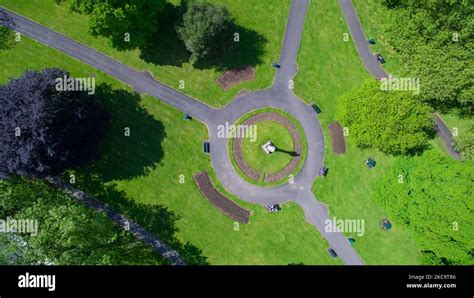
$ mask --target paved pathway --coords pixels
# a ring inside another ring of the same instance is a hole
[[[433,115],[435,119],[437,127],[437,132],[439,136],[443,141],[445,147],[449,155],[458,160],[461,158],[458,152],[455,151],[453,147],[453,136],[450,129],[448,127],[439,115],[435,113],[433,113]]]
[[[389,74],[384,70],[373,54],[371,50],[365,34],[352,2],[352,0],[339,0],[339,5],[344,14],[347,24],[349,28],[359,55],[364,65],[371,75],[377,79],[388,78]],[[437,131],[438,135],[442,140],[449,155],[458,160],[460,159],[460,155],[454,150],[452,142],[452,135],[449,129],[438,114],[433,114],[434,117],[437,124]]]
[[[17,31],[53,48],[57,49],[108,74],[130,85],[138,92],[152,95],[204,122],[208,127],[210,134],[212,164],[219,180],[227,190],[243,200],[261,205],[291,201],[298,203],[304,211],[306,220],[317,228],[342,260],[349,265],[359,265],[364,264],[342,233],[329,233],[325,231],[326,221],[330,221],[327,207],[316,200],[311,190],[312,185],[323,162],[324,156],[324,137],[317,115],[312,108],[296,97],[288,87],[288,83],[297,71],[296,60],[304,25],[309,0],[292,0],[280,61],[281,67],[278,71],[272,87],[266,90],[243,94],[221,110],[213,109],[154,80],[149,74],[131,69],[117,61],[47,28],[9,11],[3,11],[11,20],[11,27]],[[218,125],[232,124],[242,115],[252,110],[265,107],[274,107],[282,109],[290,113],[299,121],[306,135],[308,151],[306,161],[292,184],[288,183],[274,188],[264,188],[253,185],[245,181],[235,171],[229,158],[226,139],[216,137]]]
[[[375,56],[373,55],[359,19],[353,5],[352,0],[339,0],[339,5],[343,12],[357,50],[362,61],[364,65],[370,74],[374,77],[378,79],[388,77],[388,74],[383,69],[380,65]]]

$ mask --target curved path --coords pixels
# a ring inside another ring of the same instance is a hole
[[[296,61],[309,0],[292,0],[280,60],[282,67],[278,70],[272,87],[266,90],[243,94],[224,108],[217,110],[164,85],[156,81],[147,73],[134,70],[117,61],[28,19],[6,10],[2,10],[10,19],[9,26],[13,29],[51,47],[59,50],[108,74],[132,86],[137,92],[149,94],[202,121],[208,126],[210,135],[212,164],[219,180],[227,190],[243,200],[257,204],[279,203],[293,201],[299,204],[304,211],[306,220],[318,229],[345,264],[360,265],[364,263],[342,233],[329,233],[325,231],[325,222],[331,220],[326,206],[318,202],[311,191],[312,185],[323,162],[324,156],[324,139],[322,130],[316,114],[311,107],[295,96],[288,87],[288,82],[295,76],[297,69]],[[228,155],[227,138],[218,138],[217,127],[226,123],[233,123],[242,115],[252,110],[264,107],[274,107],[282,109],[291,114],[299,121],[306,135],[308,152],[304,165],[292,183],[273,188],[262,188],[246,182],[235,171]]]
[[[362,26],[353,5],[352,0],[339,0],[339,5],[344,14],[345,18],[360,57],[364,65],[370,74],[377,79],[386,78],[388,77],[388,73],[383,69],[371,50]]]

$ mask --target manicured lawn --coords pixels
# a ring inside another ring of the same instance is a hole
[[[330,147],[328,124],[334,120],[338,98],[355,86],[359,85],[369,76],[358,56],[352,41],[343,42],[343,33],[349,32],[337,1],[317,1],[310,4],[298,60],[299,71],[295,81],[295,92],[307,102],[316,103],[321,109],[320,119],[324,130],[326,147],[325,163],[330,170],[326,178],[316,180],[313,190],[319,200],[329,205],[330,215],[342,219],[365,219],[365,235],[361,237],[353,236],[356,240],[354,247],[367,264],[417,264],[421,263],[419,250],[408,231],[401,227],[395,225],[391,231],[382,231],[379,226],[380,220],[387,216],[372,199],[375,183],[392,164],[395,159],[371,150],[361,150],[348,143],[346,155],[334,156]],[[373,169],[367,169],[364,162],[369,157],[376,159],[378,165]]]
[[[284,204],[282,212],[274,214],[266,212],[263,207],[241,202],[232,196],[226,194],[253,212],[249,223],[236,229],[233,221],[214,208],[197,190],[191,175],[199,171],[208,170],[220,191],[225,192],[217,182],[208,156],[201,153],[202,140],[209,138],[206,127],[198,121],[184,121],[180,112],[148,96],[141,97],[131,93],[129,88],[112,78],[58,52],[25,37],[14,49],[0,52],[0,83],[6,83],[9,78],[20,76],[26,69],[40,70],[46,67],[58,67],[68,70],[75,76],[96,75],[98,85],[111,84],[112,90],[102,89],[101,102],[111,114],[110,127],[100,149],[99,160],[94,164],[67,173],[76,175],[76,187],[86,190],[136,220],[142,225],[183,252],[191,263],[207,262],[213,264],[285,264],[292,263],[319,264],[341,264],[341,260],[329,258],[326,251],[329,246],[312,225],[305,223],[303,211],[295,204]],[[126,127],[130,128],[130,136],[124,136]]]
[[[261,173],[271,174],[282,170],[292,159],[293,157],[283,152],[277,151],[271,154],[264,153],[262,146],[268,141],[270,141],[279,149],[285,150],[290,152],[294,150],[293,140],[289,131],[282,125],[276,122],[270,121],[262,121],[256,125],[257,127],[257,137],[255,143],[249,138],[245,138],[243,141],[242,148],[243,155],[249,166]]]
[[[236,21],[240,35],[240,41],[234,51],[225,57],[219,65],[213,65],[194,67],[188,63],[189,55],[177,37],[174,29],[179,0],[170,1],[161,17],[161,27],[155,38],[155,44],[150,44],[149,48],[130,51],[119,51],[111,47],[107,39],[91,37],[88,30],[88,17],[83,15],[70,13],[64,5],[57,5],[55,0],[30,0],[26,1],[10,0],[0,0],[0,5],[19,13],[102,52],[136,69],[150,71],[155,78],[177,89],[181,80],[185,80],[185,87],[181,91],[213,106],[223,106],[242,90],[254,90],[267,88],[271,85],[275,72],[270,62],[278,60],[287,17],[289,10],[289,1],[279,0],[252,1],[246,0],[213,0],[212,4],[222,4],[229,8]],[[256,66],[256,80],[243,83],[236,86],[225,92],[217,85],[216,80],[226,68],[250,65]]]

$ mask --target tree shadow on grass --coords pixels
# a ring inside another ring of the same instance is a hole
[[[195,68],[200,69],[210,69],[214,68],[219,71],[223,71],[248,66],[254,67],[263,63],[262,57],[265,53],[264,49],[265,45],[268,41],[264,36],[255,31],[236,24],[233,24],[228,37],[229,41],[228,45],[221,47],[217,52],[213,53],[206,58],[198,60],[194,65]],[[234,38],[235,33],[239,33],[239,41],[235,43]]]
[[[164,9],[159,18],[159,26],[157,31],[152,36],[151,40],[144,47],[140,48],[141,51],[140,58],[147,62],[157,65],[167,65],[180,67],[184,63],[189,62],[190,54],[186,49],[183,42],[180,40],[176,31],[176,23],[181,19],[184,12],[184,8],[182,5],[176,6],[167,2]]]
[[[126,90],[118,89],[113,89],[107,85],[100,85],[96,90],[96,96],[99,102],[110,114],[109,128],[104,139],[100,145],[99,149],[100,159],[93,164],[90,170],[97,173],[101,173],[101,176],[104,181],[119,180],[123,180],[145,175],[151,170],[158,165],[164,155],[161,143],[166,136],[164,125],[147,112],[140,104],[140,95]]]
[[[264,36],[253,30],[241,26],[234,23],[224,39],[226,40],[219,49],[212,53],[205,59],[198,60],[193,66],[197,69],[214,69],[221,71],[247,66],[255,66],[263,63],[262,58],[265,52],[264,49],[265,45],[268,41]],[[145,46],[141,48],[141,54],[140,58],[147,62],[157,65],[167,65],[180,67],[184,63],[188,63],[191,55],[186,49],[183,42],[180,40],[176,31],[176,26],[181,19],[185,11],[185,4],[181,3],[178,7],[170,3],[166,3],[164,11],[160,15],[160,19],[158,31],[154,33],[152,38]],[[239,41],[235,43],[234,38],[235,33],[239,33]]]
[[[82,167],[75,171],[76,179],[76,187],[99,199],[137,223],[145,229],[178,251],[188,264],[207,264],[207,258],[203,256],[201,250],[189,243],[181,243],[175,236],[179,231],[175,223],[181,218],[164,206],[143,204],[139,203],[128,197],[124,191],[117,190],[114,180],[127,180],[145,175],[162,161],[164,154],[161,143],[166,136],[163,124],[147,112],[140,104],[140,95],[121,89],[113,89],[108,85],[101,85],[96,88],[96,96],[99,102],[110,115],[110,122],[106,136],[99,148],[99,159],[91,165]],[[126,135],[126,128],[130,128],[130,135]],[[70,180],[67,176],[65,181]]]
[[[89,194],[94,196],[138,224],[143,228],[171,247],[174,248],[189,265],[208,265],[207,257],[202,254],[202,250],[188,242],[184,243],[176,238],[176,234],[180,231],[176,224],[180,217],[166,207],[161,205],[154,205],[139,203],[128,197],[126,193],[117,189],[115,183],[104,183],[103,179],[99,173],[86,173],[88,174],[77,173],[77,187]]]

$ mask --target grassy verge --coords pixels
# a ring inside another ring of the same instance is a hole
[[[63,54],[24,37],[13,49],[0,52],[0,81],[3,85],[11,78],[20,76],[25,70],[40,70],[46,67],[58,67],[69,71],[73,76],[80,77],[94,75],[98,85],[109,84],[112,88],[107,97],[102,97],[102,105],[111,113],[111,121],[106,137],[101,145],[99,158],[95,164],[76,169],[68,174],[76,174],[76,186],[87,191],[132,217],[137,217],[142,225],[161,238],[181,249],[189,259],[200,260],[204,259],[211,264],[283,264],[294,263],[315,264],[340,264],[339,260],[332,259],[327,254],[327,243],[313,227],[305,222],[303,211],[295,204],[285,204],[284,211],[275,214],[266,212],[264,208],[243,202],[227,194],[231,198],[252,211],[251,222],[235,230],[234,222],[211,205],[199,192],[192,178],[193,173],[204,170],[208,170],[217,188],[226,193],[218,182],[211,167],[209,157],[201,152],[201,142],[208,137],[206,126],[197,121],[184,121],[180,112],[149,96],[137,96],[125,85]],[[125,127],[130,128],[130,136],[124,136]]]
[[[365,223],[365,233],[363,237],[352,236],[356,238],[354,247],[367,264],[417,264],[421,263],[419,251],[410,233],[401,227],[396,226],[389,232],[380,230],[380,220],[387,216],[372,199],[375,183],[392,164],[395,159],[371,150],[361,150],[348,143],[346,155],[338,156],[332,154],[329,136],[328,124],[333,121],[339,97],[361,83],[369,76],[362,64],[352,41],[343,42],[343,34],[349,31],[337,1],[317,1],[310,4],[298,60],[299,71],[295,81],[295,92],[308,102],[317,104],[321,109],[320,120],[324,130],[326,147],[325,164],[330,168],[329,175],[325,178],[316,180],[313,190],[318,199],[328,204],[331,215],[341,219],[363,219]],[[364,162],[369,156],[377,160],[377,167],[371,170],[367,169]]]
[[[160,18],[162,24],[156,38],[157,42],[149,48],[130,51],[119,51],[111,47],[108,40],[104,38],[91,36],[88,30],[89,17],[69,12],[65,5],[57,5],[54,0],[30,0],[26,1],[8,0],[0,0],[0,5],[25,16],[50,28],[66,35],[138,70],[150,71],[155,78],[172,87],[178,89],[181,80],[185,81],[185,88],[181,91],[213,106],[221,106],[226,104],[237,94],[243,90],[252,90],[263,89],[271,85],[275,72],[270,62],[278,60],[282,40],[289,8],[289,1],[277,0],[254,1],[242,0],[213,0],[212,4],[219,4],[227,6],[235,18],[241,36],[239,44],[231,57],[224,57],[223,65],[200,67],[194,67],[188,63],[189,55],[177,39],[174,27],[179,0],[170,1]],[[243,83],[236,86],[225,92],[217,85],[216,80],[223,72],[222,68],[231,68],[239,66],[252,65],[256,67],[256,80]]]

